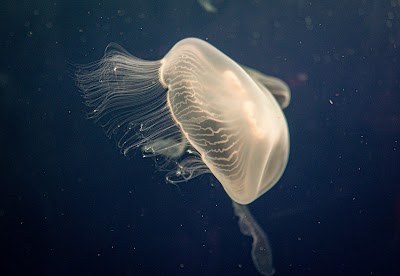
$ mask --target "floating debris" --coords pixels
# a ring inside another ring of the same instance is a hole
[[[210,0],[198,0],[199,5],[206,11],[210,13],[216,13],[218,10],[211,2]]]

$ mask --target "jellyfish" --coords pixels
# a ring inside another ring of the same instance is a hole
[[[283,174],[288,160],[289,150],[289,132],[283,110],[290,102],[290,90],[284,82],[276,78],[267,76],[256,70],[240,65],[207,42],[196,38],[187,38],[176,43],[168,53],[160,60],[153,61],[143,60],[131,55],[118,45],[113,43],[108,46],[103,57],[100,61],[79,68],[77,75],[77,84],[91,110],[88,117],[100,123],[109,137],[115,137],[122,153],[128,156],[140,149],[144,157],[153,156],[163,157],[166,161],[164,167],[169,169],[165,179],[171,183],[178,183],[187,181],[202,174],[209,173],[215,176],[231,199],[240,206],[251,203],[274,186]],[[235,213],[241,218],[238,224],[259,230],[247,232],[260,236],[263,231],[249,214],[248,209],[235,208]],[[273,262],[268,253],[264,257],[267,262]],[[268,275],[272,270],[260,271],[260,273]],[[239,209],[248,211],[239,213]],[[261,253],[256,258],[262,258]]]

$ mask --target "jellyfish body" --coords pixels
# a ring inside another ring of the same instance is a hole
[[[288,87],[281,81],[246,67],[242,67],[207,42],[194,38],[187,38],[177,43],[161,61],[145,61],[132,56],[115,44],[110,45],[101,61],[83,68],[78,74],[78,85],[83,92],[87,105],[94,108],[90,116],[101,122],[109,136],[117,136],[119,146],[126,155],[133,149],[141,147],[145,156],[159,154],[176,161],[177,168],[167,174],[167,181],[174,182],[184,181],[204,173],[211,172],[220,182],[231,199],[241,204],[249,204],[268,190],[279,180],[286,166],[289,150],[289,137],[287,123],[279,103],[284,107],[288,105],[290,94]],[[185,156],[185,160],[178,160],[180,156]]]

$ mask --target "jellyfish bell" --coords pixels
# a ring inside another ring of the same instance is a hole
[[[167,174],[167,180],[174,183],[188,180],[201,174],[211,172],[219,181],[231,199],[241,204],[249,204],[267,191],[279,180],[287,163],[289,151],[289,135],[286,120],[279,103],[284,107],[288,105],[290,98],[290,92],[286,84],[278,79],[267,76],[253,69],[241,66],[207,42],[194,38],[180,40],[160,61],[147,61],[136,58],[115,44],[109,45],[103,58],[98,62],[82,68],[77,74],[78,85],[81,89],[87,105],[93,110],[89,116],[101,122],[108,136],[116,136],[122,152],[127,155],[134,149],[141,148],[145,156],[160,155],[176,161],[176,169]]]
[[[288,153],[288,133],[285,118],[279,106],[271,93],[258,84],[236,63],[218,50],[202,40],[194,39],[186,39],[176,44],[163,60],[160,69],[160,79],[164,86],[169,88],[167,100],[173,118],[189,142],[200,154],[203,161],[214,175],[222,184],[225,190],[232,199],[239,203],[244,204],[250,203],[273,186],[280,177],[286,165]]]

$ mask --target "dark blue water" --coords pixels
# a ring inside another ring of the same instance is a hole
[[[399,275],[400,247],[400,62],[400,2],[396,1],[264,1],[211,1],[219,10],[215,13],[208,12],[196,1],[41,1],[3,1],[0,5],[0,123],[1,160],[0,193],[0,246],[2,275],[238,275],[257,274],[250,257],[251,239],[240,233],[230,200],[218,182],[209,174],[176,187],[166,183],[154,160],[142,158],[140,152],[129,160],[120,154],[115,142],[106,138],[101,127],[85,119],[86,109],[73,80],[74,64],[99,60],[108,42],[117,42],[133,54],[145,59],[160,59],[180,39],[190,36],[206,39],[236,61],[285,80],[292,89],[292,102],[285,111],[291,135],[291,150],[289,163],[280,183],[250,206],[253,214],[268,235],[272,246],[276,275]]]

